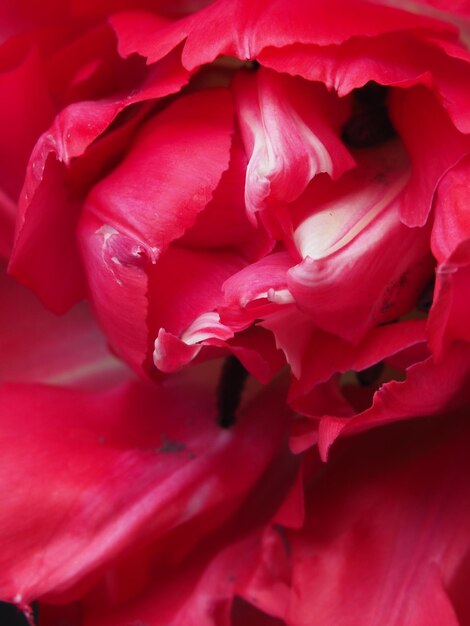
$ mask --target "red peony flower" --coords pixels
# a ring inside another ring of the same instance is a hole
[[[39,601],[39,626],[130,626],[282,624],[289,626],[465,624],[470,617],[465,595],[469,543],[465,448],[470,358],[468,318],[470,252],[470,94],[469,11],[464,3],[405,3],[365,0],[256,0],[104,2],[23,0],[0,9],[3,43],[0,49],[0,254],[8,264],[1,277],[4,361],[0,366],[1,480],[5,496],[0,531],[5,547],[1,561],[0,598],[21,608],[32,622],[31,602]],[[51,313],[47,313],[17,281],[34,292]]]

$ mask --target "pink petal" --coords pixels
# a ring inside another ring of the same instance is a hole
[[[82,249],[83,261],[88,274],[88,285],[98,321],[100,322],[116,354],[140,373],[149,348],[149,342],[147,322],[148,310],[148,281],[147,268],[155,259],[153,251],[147,246],[105,224],[90,212],[81,219],[79,234]]]
[[[202,212],[198,214],[194,223],[185,233],[181,240],[181,244],[187,247],[194,247],[203,249],[232,247],[238,249],[249,261],[254,261],[271,251],[273,243],[264,230],[249,220],[246,209],[244,195],[247,160],[239,135],[235,133],[232,140],[230,163],[228,169],[224,171],[211,200]]]
[[[377,363],[413,346],[424,344],[426,340],[424,320],[410,320],[382,326],[371,329],[361,343],[355,345],[345,342],[338,338],[321,332],[310,332],[310,336],[303,346],[301,375],[298,381],[294,381],[289,396],[294,399],[307,393],[317,384],[327,382],[333,374],[347,372],[351,370],[359,372],[368,368]],[[424,352],[425,358],[429,355]]]
[[[458,248],[470,238],[470,215],[466,209],[469,195],[468,182],[470,174],[470,157],[467,157],[446,173],[439,185],[435,205],[435,216],[431,240],[432,251],[439,264],[448,260],[457,252]]]
[[[156,66],[141,85],[129,96],[73,104],[62,110],[56,118],[52,126],[38,141],[31,156],[20,201],[16,240],[10,267],[12,273],[36,292],[49,307],[57,312],[63,312],[83,296],[83,280],[75,237],[75,232],[81,201],[90,184],[90,178],[79,169],[76,177],[68,172],[61,163],[70,168],[75,157],[83,157],[84,153],[100,136],[123,109],[130,105],[147,99],[162,97],[180,89],[189,76],[181,70],[178,58],[170,57]],[[96,160],[92,159],[96,173],[108,166],[111,155],[105,150]],[[116,146],[111,156],[116,155]]]
[[[58,317],[45,310],[33,295],[5,274],[3,267],[0,276],[0,297],[2,304],[0,308],[0,353],[5,356],[0,361],[0,380],[12,382],[39,382],[72,386],[99,387],[129,377],[126,368],[110,354],[105,340],[85,305],[79,305],[63,317]]]
[[[160,387],[129,385],[105,392],[90,393],[33,386],[4,386],[1,394],[2,446],[0,479],[3,483],[2,492],[10,494],[4,499],[0,515],[0,533],[4,538],[0,572],[1,596],[21,605],[45,594],[72,598],[74,593],[83,594],[84,587],[114,559],[134,553],[150,542],[162,538],[161,549],[165,549],[165,537],[173,530],[182,528],[175,550],[184,551],[212,532],[236,510],[271,462],[284,441],[287,416],[281,390],[271,389],[242,410],[239,421],[231,431],[221,430],[216,424],[214,372],[204,375],[205,382],[194,383],[178,376]]]
[[[391,8],[358,1],[353,4],[344,0],[310,2],[306,0],[294,0],[287,4],[281,0],[263,0],[255,5],[246,1],[231,0],[215,2],[197,16],[183,51],[183,63],[190,69],[212,61],[219,55],[229,55],[244,59],[256,58],[261,50],[269,46],[280,48],[293,43],[316,44],[339,44],[357,35],[372,37],[383,33],[421,28],[444,33],[453,33],[454,29],[447,24],[430,18]]]
[[[326,94],[311,84],[261,69],[254,74],[240,73],[235,82],[239,122],[247,153],[250,157],[248,165],[245,195],[248,212],[253,213],[266,207],[269,202],[291,202],[301,194],[314,176],[321,172],[326,172],[335,178],[354,165],[354,161],[343,145],[335,131],[331,102],[327,102]]]
[[[294,232],[294,240],[304,261],[288,271],[288,287],[300,309],[309,315],[315,325],[346,340],[358,342],[373,325],[395,319],[414,307],[417,297],[432,273],[432,261],[428,252],[428,229],[408,229],[399,221],[399,195],[406,183],[407,171],[400,148],[392,144],[377,149],[365,151],[358,168],[335,183],[325,180],[314,181],[293,209],[294,217],[299,223]]]
[[[180,44],[187,37],[192,21],[192,17],[175,22],[160,15],[141,10],[137,11],[129,10],[113,14],[110,18],[110,22],[116,34],[118,41],[118,49],[121,56],[126,57],[136,53],[147,58],[148,64],[159,61]]]
[[[202,315],[213,312],[223,299],[222,288],[225,281],[247,263],[240,255],[230,249],[210,250],[192,250],[175,245],[170,247],[150,271],[150,291],[151,304],[149,322],[151,330],[156,337],[159,327],[181,336],[185,333],[191,334],[189,327]]]
[[[406,424],[352,440],[331,458],[331,463],[317,476],[308,495],[308,522],[302,531],[287,533],[293,560],[293,590],[287,623],[291,626],[311,624],[312,615],[323,626],[355,626],[359,624],[386,624],[392,626],[456,625],[467,623],[469,615],[467,595],[462,584],[468,577],[469,527],[470,519],[468,473],[470,469],[468,450],[470,432],[465,414],[458,422],[449,414],[436,421],[428,421],[421,425]]]
[[[253,566],[260,557],[258,553],[267,552],[267,547],[262,545],[257,532],[241,539],[229,541],[230,537],[224,536],[227,545],[222,544],[220,531],[211,542],[206,542],[185,561],[176,566],[172,563],[155,567],[151,582],[143,594],[130,602],[108,606],[102,602],[85,605],[83,626],[127,626],[138,622],[153,626],[162,626],[168,624],[176,626],[227,626],[238,623],[240,609],[236,599],[232,609],[235,594],[245,588]],[[260,593],[273,591],[277,582],[277,596],[282,582],[275,579],[279,577],[278,571],[271,571],[272,580],[259,581],[256,591]],[[276,619],[271,620],[266,614],[254,609],[247,614],[253,613],[261,619],[256,625],[276,626],[282,622]],[[280,570],[283,564],[281,555],[268,555],[272,558],[269,565],[274,565],[274,558]],[[233,523],[231,531],[239,534]],[[283,556],[285,561],[285,549],[282,545]]]
[[[302,376],[302,368],[306,350],[309,349],[310,343],[317,330],[309,316],[299,311],[295,305],[288,305],[277,308],[279,309],[267,315],[265,320],[260,324],[265,328],[270,330],[274,335],[277,347],[282,350],[291,369],[293,376],[298,379]]]
[[[454,340],[470,340],[467,319],[467,314],[470,283],[470,222],[468,216],[470,161],[468,157],[448,172],[439,185],[435,206],[435,218],[431,241],[433,252],[438,262],[433,304],[429,317],[429,327],[430,343],[436,356],[442,357],[446,349]]]
[[[80,205],[78,199],[70,197],[62,166],[51,156],[45,161],[41,177],[41,182],[35,190],[32,198],[28,195],[23,196],[26,203],[20,203],[17,224],[17,234],[10,262],[9,271],[24,284],[35,292],[44,304],[56,313],[62,313],[85,296],[85,281],[75,238],[78,224]]]
[[[181,332],[201,313],[214,308],[214,293],[221,291],[217,284],[240,267],[240,261],[232,254],[219,278],[212,277],[210,303],[200,298],[197,291],[202,285],[193,285],[193,291],[200,308],[191,312],[188,304],[181,303],[186,315],[180,319],[174,311],[175,302],[167,297],[167,290],[177,291],[175,280],[182,289],[181,281],[205,277],[190,270],[187,260],[178,259],[173,266],[171,259],[178,256],[177,252],[164,252],[173,239],[180,237],[194,222],[198,213],[203,210],[228,163],[232,115],[227,91],[202,92],[180,99],[146,125],[124,160],[117,169],[94,188],[87,201],[79,233],[92,299],[98,315],[115,350],[135,368],[140,369],[150,349],[149,335],[153,340],[162,326],[171,332]],[[209,269],[217,270],[217,266],[206,260],[219,258],[217,253],[191,254],[196,261],[201,258]],[[177,328],[168,326],[165,309],[172,320],[176,314]],[[152,301],[157,298],[158,319],[148,299],[149,293]],[[151,328],[146,327],[149,315]],[[186,297],[182,291],[177,297]]]
[[[0,189],[0,259],[2,258],[8,260],[12,249],[14,236],[16,209],[16,205],[7,194]]]
[[[204,344],[195,344],[187,343],[175,335],[167,332],[163,327],[158,332],[157,338],[155,340],[154,348],[152,356],[155,367],[161,371],[167,373],[178,371],[192,361],[199,353]],[[215,336],[213,331],[210,338]]]
[[[62,35],[58,49],[53,49],[47,56],[47,64],[49,87],[55,101],[61,109],[74,102],[104,99],[131,88],[144,78],[146,71],[141,59],[135,58],[123,62],[116,49],[116,39],[114,31],[107,22],[102,22],[92,27],[73,20],[68,28],[73,32],[66,38]]]
[[[467,403],[467,390],[470,378],[470,353],[467,345],[458,342],[447,353],[445,359],[435,363],[431,357],[408,368],[405,381],[393,381],[383,384],[374,395],[372,407],[347,419],[334,416],[327,416],[322,419],[319,428],[319,448],[323,459],[327,457],[329,448],[340,434],[356,432],[399,420],[437,414],[458,408]]]
[[[448,170],[470,151],[470,139],[457,131],[443,109],[439,105],[434,96],[421,86],[408,90],[393,91],[390,106],[393,122],[403,141],[411,160],[411,178],[400,200],[402,204],[400,214],[404,223],[411,227],[423,225],[427,219],[438,183]]]
[[[241,322],[238,313],[226,315],[226,311],[222,306],[223,320],[216,310],[223,301],[222,286],[229,275],[237,275],[238,268],[246,262],[230,250],[206,251],[194,251],[172,246],[155,267],[152,273],[150,327],[157,336],[153,357],[155,365],[163,371],[174,371],[180,368],[201,353],[200,359],[214,357],[212,347],[223,348],[223,353],[233,352],[251,374],[266,383],[283,364],[279,354],[276,350],[270,334],[260,328],[247,328],[253,320],[250,312],[250,318]]]
[[[16,203],[23,183],[25,170],[30,153],[38,137],[51,122],[55,111],[54,106],[47,87],[47,78],[44,67],[37,52],[30,52],[20,64],[0,73],[0,188]],[[32,103],[34,103],[34,114],[30,114]]]
[[[444,13],[444,17],[450,17],[452,13],[463,14],[461,15],[470,17],[470,8],[468,5],[467,0],[418,0],[419,3],[423,5],[423,11],[426,6],[433,7],[448,13]]]
[[[174,533],[163,542],[150,547],[138,560],[123,561],[110,571],[85,602],[86,626],[97,624],[127,624],[136,620],[143,620],[150,625],[175,624],[214,625],[231,624],[240,611],[235,593],[262,610],[252,612],[262,618],[265,612],[279,617],[285,614],[288,603],[290,564],[283,533],[277,524],[280,512],[284,509],[285,499],[292,500],[291,492],[297,492],[298,463],[282,443],[271,463],[236,513],[216,530],[196,544],[191,552],[183,558],[179,557],[178,541],[182,540],[182,534]],[[191,523],[180,530],[187,535],[191,533]],[[137,573],[140,585],[133,584]],[[128,575],[133,572],[134,580]]]
[[[229,91],[221,89],[199,92],[178,99],[144,126],[122,163],[107,177],[96,186],[88,197],[86,211],[101,217],[104,223],[117,228],[125,227],[128,233],[155,249],[156,255],[161,254],[172,241],[182,235],[194,222],[197,214],[208,204],[224,170],[228,168],[233,122],[233,114]]]
[[[406,87],[420,84],[432,90],[447,110],[457,128],[464,133],[470,130],[469,99],[467,87],[470,71],[466,49],[454,41],[421,32],[405,31],[385,34],[371,39],[359,36],[360,32],[341,45],[303,45],[297,42],[280,49],[271,47],[262,51],[257,58],[262,64],[277,71],[299,76],[311,81],[320,81],[343,96],[373,80],[379,84]]]
[[[237,0],[219,0],[196,14],[169,24],[157,16],[151,16],[147,13],[134,11],[113,17],[113,25],[121,42],[121,52],[126,55],[136,52],[146,57],[149,64],[160,59],[187,37],[182,56],[184,66],[192,70],[223,55],[233,56],[243,60],[256,58],[263,49],[269,47],[281,48],[296,43],[328,45],[341,43],[357,35],[373,37],[384,33],[404,30],[423,29],[448,35],[455,33],[455,29],[444,22],[383,6],[377,6],[361,1],[355,2],[354,7],[344,0],[309,2],[305,0],[294,0],[288,4],[279,0],[263,0],[255,5]]]
[[[244,366],[247,371],[263,384],[267,384],[279,371],[285,365],[285,361],[281,352],[276,347],[271,333],[258,326],[254,326],[249,328],[243,332],[237,333],[234,338],[230,341],[228,347]]]
[[[267,298],[270,291],[284,291],[287,286],[287,271],[292,267],[293,261],[287,252],[282,251],[273,253],[264,257],[255,263],[250,264],[225,282],[224,286],[225,302],[228,307],[246,307],[249,303],[253,301]]]

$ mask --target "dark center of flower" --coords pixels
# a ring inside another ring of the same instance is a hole
[[[247,61],[245,65],[246,65],[247,69],[250,69],[254,71],[258,70],[260,67],[260,63],[256,60],[250,60],[252,61]]]
[[[425,313],[429,313],[433,303],[434,292],[435,282],[434,277],[426,286],[422,292],[419,296],[416,304],[416,308],[420,311]]]
[[[375,384],[379,380],[383,373],[385,367],[383,362],[379,362],[363,370],[356,372],[356,377],[359,384],[366,387]]]
[[[228,429],[236,422],[236,412],[240,403],[241,397],[248,372],[235,356],[231,356],[226,359],[222,369],[217,389],[217,406],[218,414],[217,421],[220,427]]]
[[[342,128],[342,138],[345,144],[352,148],[368,148],[380,145],[395,136],[395,130],[389,117],[386,101],[387,97],[387,88],[371,81],[361,88],[354,90],[352,115]]]
[[[13,604],[5,602],[0,602],[0,623],[10,626],[26,626],[30,623],[28,619],[18,607]],[[32,615],[35,624],[38,623],[39,615],[38,606],[36,602],[33,602],[31,607],[32,609]]]

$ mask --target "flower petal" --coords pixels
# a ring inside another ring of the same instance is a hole
[[[255,73],[240,73],[235,84],[240,127],[249,159],[245,193],[247,208],[251,214],[266,207],[269,202],[291,202],[301,194],[314,176],[321,172],[326,172],[335,178],[354,165],[354,161],[336,134],[340,130],[334,128],[333,101],[329,102],[327,96],[318,87],[298,79],[286,77],[261,68]]]
[[[469,536],[467,531],[470,520],[468,473],[470,469],[468,450],[470,432],[465,414],[457,421],[449,414],[438,420],[395,426],[352,440],[331,457],[331,463],[318,474],[308,495],[308,522],[300,532],[287,532],[293,560],[293,590],[287,624],[294,626],[316,623],[326,626],[355,626],[359,624],[386,624],[392,626],[424,626],[442,624],[453,626],[467,622],[469,615],[466,593],[457,585],[461,568],[468,573]]]
[[[468,211],[469,193],[470,160],[468,157],[447,173],[439,185],[435,205],[435,218],[431,242],[433,252],[438,262],[433,303],[429,317],[429,328],[430,343],[437,358],[443,357],[448,346],[455,340],[470,340],[467,319],[467,314],[470,283],[470,223]]]
[[[393,90],[390,105],[391,115],[394,125],[399,133],[411,159],[411,177],[400,199],[401,205],[400,213],[402,221],[410,227],[421,226],[425,223],[431,208],[437,185],[446,172],[470,151],[470,139],[456,130],[452,123],[433,95],[422,86],[407,90]]]
[[[146,80],[130,93],[100,100],[79,102],[70,105],[59,113],[50,129],[40,138],[32,153],[26,174],[25,182],[20,199],[16,239],[9,270],[23,283],[33,289],[47,306],[61,314],[84,295],[84,283],[75,234],[81,204],[97,173],[101,173],[122,150],[122,145],[125,141],[126,129],[119,129],[97,141],[120,112],[130,105],[149,99],[162,97],[179,90],[188,78],[187,72],[182,71],[178,58],[170,57],[153,69],[147,76]],[[91,171],[83,170],[82,160],[87,164],[87,153],[91,149],[92,153],[88,167]],[[82,157],[74,175],[75,157]],[[114,143],[116,134],[119,138],[118,145]],[[94,142],[95,151],[89,146]],[[132,127],[132,120],[127,124]]]
[[[177,377],[159,387],[127,385],[104,392],[89,393],[35,386],[3,386],[1,396],[1,442],[0,480],[5,494],[0,515],[0,533],[4,547],[1,558],[0,581],[1,596],[20,605],[43,595],[73,597],[72,589],[82,594],[87,581],[117,557],[130,554],[192,520],[199,520],[180,536],[178,550],[188,549],[202,537],[209,534],[233,513],[276,455],[285,437],[287,413],[281,397],[285,392],[277,387],[242,409],[236,426],[230,432],[217,427],[213,378],[217,372],[203,374],[204,382],[192,382],[188,378]],[[17,472],[11,474],[12,463]]]
[[[333,183],[326,179],[314,181],[292,209],[298,224],[294,231],[294,240],[304,260],[288,271],[288,287],[300,309],[309,315],[316,326],[349,341],[357,342],[376,324],[393,320],[413,308],[417,297],[432,273],[433,265],[428,251],[429,229],[411,229],[404,226],[399,220],[399,203],[400,193],[407,181],[407,169],[398,147],[392,144],[373,150],[366,150],[357,169]]]
[[[470,376],[470,351],[465,343],[457,343],[446,353],[446,358],[436,363],[432,357],[409,367],[404,381],[393,381],[383,384],[374,395],[372,406],[364,411],[346,419],[334,416],[325,416],[320,422],[318,443],[322,458],[326,459],[330,447],[340,434],[357,432],[399,420],[438,414],[447,411],[452,411],[468,403],[467,392]]]
[[[128,369],[110,354],[104,337],[97,326],[85,304],[79,305],[64,316],[59,318],[43,308],[31,292],[25,289],[5,273],[4,268],[0,266],[0,296],[1,300],[0,313],[0,353],[6,357],[0,360],[0,381],[17,382],[38,382],[71,386],[100,387],[129,377]]]
[[[138,371],[150,354],[151,346],[161,326],[171,333],[180,333],[201,313],[213,309],[214,290],[221,289],[214,283],[223,281],[241,266],[242,260],[234,255],[228,255],[223,270],[209,281],[211,305],[197,295],[205,276],[194,272],[187,260],[188,255],[215,272],[217,253],[185,251],[186,257],[172,266],[169,257],[178,257],[178,251],[165,251],[174,239],[181,237],[208,203],[228,163],[233,123],[233,115],[228,92],[220,90],[197,93],[180,99],[144,126],[133,147],[119,166],[93,189],[87,201],[80,227],[79,238],[93,303],[100,321],[117,353]],[[176,301],[168,299],[166,291],[177,292],[175,279],[182,290],[181,281],[199,278],[201,283],[193,286],[194,303],[199,302],[199,308],[193,311],[181,300],[186,297],[184,291],[178,292],[183,317],[175,316]],[[168,325],[163,310],[170,311],[170,319],[176,320],[177,327]],[[158,320],[152,303],[157,299]]]

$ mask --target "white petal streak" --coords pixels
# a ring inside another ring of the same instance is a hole
[[[265,208],[270,201],[291,202],[299,196],[316,174],[324,172],[336,177],[354,165],[354,161],[337,136],[328,117],[324,115],[324,103],[319,102],[323,96],[315,87],[299,79],[286,76],[262,68],[255,74],[241,73],[235,85],[239,122],[246,151],[250,158],[247,170],[246,189],[246,204],[250,214]]]

